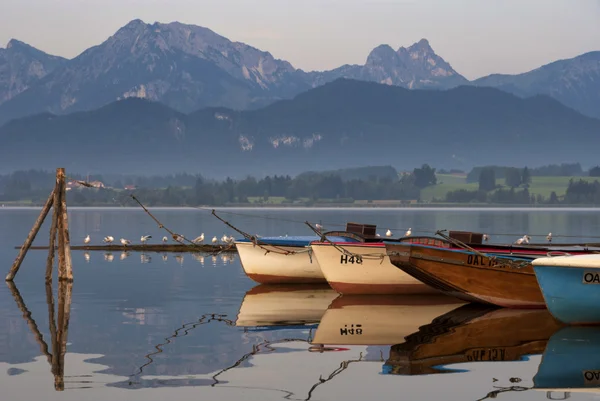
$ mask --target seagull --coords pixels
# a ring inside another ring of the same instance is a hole
[[[216,236],[214,236],[212,240],[212,243],[215,244],[219,241],[218,240]]]
[[[515,244],[519,245],[523,244],[527,244],[528,242],[528,238],[530,238],[526,235],[524,235],[524,236],[515,241]]]
[[[173,237],[174,241],[181,243],[183,243],[184,239],[184,237],[178,234],[173,234]]]
[[[103,242],[110,244],[114,241],[114,237],[110,236],[105,236],[103,240]]]
[[[146,243],[148,239],[152,238],[152,236],[150,235],[144,235],[146,236],[142,236],[140,240],[141,240],[142,244],[145,244]]]
[[[323,226],[322,225],[317,223],[318,224],[315,224],[316,229],[320,232],[322,232],[323,228]]]
[[[121,237],[120,242],[121,244],[125,246],[129,245],[132,243],[129,240],[122,238]]]
[[[169,240],[168,239],[165,235],[162,239],[163,244],[167,244],[165,243]]]
[[[524,235],[523,238],[523,243],[528,244],[530,240],[530,236],[526,235]]]
[[[84,240],[84,244],[87,244],[91,241],[89,233],[85,238]]]
[[[235,238],[232,236],[231,235],[228,239],[228,243],[232,244],[233,243],[235,242]]]
[[[484,242],[488,242],[489,240],[489,236],[487,234],[483,234],[483,237],[482,238]]]
[[[379,235],[377,232],[376,237],[381,237],[380,234]]]
[[[228,241],[228,237],[225,233],[221,238],[221,240],[223,243],[227,243]]]
[[[389,228],[386,232],[386,237],[391,237],[392,235],[391,229],[390,231]]]
[[[202,243],[204,240],[204,233],[201,234],[201,235],[196,238],[191,242],[193,242],[197,244]]]
[[[405,236],[406,237],[407,237],[411,235],[412,233],[411,228],[410,228],[406,231]]]
[[[547,236],[546,238],[548,242],[552,242],[552,233],[550,232]]]

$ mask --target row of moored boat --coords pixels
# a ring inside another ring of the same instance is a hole
[[[515,308],[547,308],[554,317],[566,324],[589,324],[600,323],[600,308],[595,300],[600,300],[600,244],[487,244],[483,234],[457,231],[450,231],[448,236],[437,237],[425,236],[394,239],[382,239],[375,234],[376,226],[348,223],[345,231],[325,232],[321,236],[275,237],[261,237],[235,241],[245,273],[256,282],[270,284],[313,283],[326,282],[340,294],[384,295],[444,293],[466,301]]]

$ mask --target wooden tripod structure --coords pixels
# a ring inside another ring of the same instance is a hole
[[[46,282],[51,282],[55,255],[55,251],[58,250],[58,274],[59,280],[73,281],[72,265],[66,198],[66,181],[64,168],[58,168],[56,171],[56,183],[54,188],[47,200],[19,252],[5,280],[8,282],[12,282],[20,267],[40,228],[52,207],[53,211],[52,222],[50,229],[49,250],[46,269]],[[55,245],[58,241],[58,247]]]
[[[55,390],[60,391],[64,390],[64,359],[66,352],[67,337],[70,314],[73,276],[66,199],[66,177],[64,168],[57,168],[56,173],[56,184],[21,248],[5,280],[15,300],[36,340],[40,345],[41,351],[48,358],[55,380]],[[45,276],[51,340],[51,353],[38,328],[13,281],[26,255],[51,208],[53,209],[52,221],[50,230],[49,249]],[[58,253],[58,307],[55,319],[54,295],[52,289],[52,274],[56,250]]]

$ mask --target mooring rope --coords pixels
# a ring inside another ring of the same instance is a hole
[[[306,247],[303,251],[291,251],[276,245],[270,244],[260,240],[258,236],[249,234],[236,227],[216,214],[216,212],[213,208],[212,215],[229,227],[237,232],[241,235],[248,240],[253,243],[253,245],[265,250],[265,254],[272,253],[270,252],[285,255],[290,255],[302,253],[311,253],[310,247]],[[266,248],[268,246],[273,249]]]
[[[159,229],[163,229],[169,233],[174,241],[182,243],[185,241],[189,243],[191,247],[200,248],[198,249],[203,250],[201,244],[196,243],[182,235],[174,232],[167,227],[162,224],[149,210],[140,202],[134,194],[130,194],[129,196],[140,205],[145,212],[158,224]],[[221,253],[230,249],[235,245],[229,243],[226,247],[220,246],[220,250],[211,253],[216,254]]]
[[[364,254],[354,253],[350,251],[345,248],[340,246],[333,241],[332,241],[327,237],[327,233],[323,233],[320,231],[309,222],[305,220],[305,224],[314,232],[321,237],[321,242],[326,242],[333,246],[334,249],[338,250],[341,254],[356,258],[357,257],[364,259],[377,260],[381,260],[382,264],[386,254],[384,253],[366,253]],[[354,243],[348,243],[348,245],[352,245]]]

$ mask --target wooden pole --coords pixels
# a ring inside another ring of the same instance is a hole
[[[66,275],[65,268],[65,251],[63,231],[62,206],[62,192],[61,188],[62,176],[64,179],[64,169],[58,168],[56,172],[56,183],[55,190],[56,194],[54,200],[55,213],[57,213],[57,238],[58,246],[57,250],[58,256],[58,274],[59,280],[63,279]]]
[[[41,226],[49,211],[53,204],[55,188],[50,195],[45,204],[33,227],[29,233],[16,258],[8,274],[5,279],[7,281],[12,281],[17,273],[26,254],[29,248],[33,242]]]
[[[50,231],[49,246],[49,250],[46,269],[45,280],[47,284],[52,282],[52,272],[54,263],[55,255],[56,250],[55,250],[57,231],[58,211],[55,205],[54,207],[52,221]],[[56,201],[56,195],[59,191],[55,191],[54,201],[53,204],[56,205],[60,203]]]
[[[70,240],[66,199],[66,186],[65,169],[60,167],[57,171],[57,175],[60,175],[61,202],[62,224],[61,230],[63,238],[64,258],[64,275],[59,278],[61,280],[73,281],[72,264],[70,245]]]

